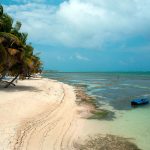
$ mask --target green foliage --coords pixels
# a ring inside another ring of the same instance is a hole
[[[3,8],[1,4],[0,7],[0,18],[3,14]]]
[[[13,19],[7,14],[3,12],[3,8],[0,4],[0,81],[6,76],[4,75],[18,76],[23,79],[35,73],[37,73],[41,72],[42,64],[39,57],[38,56],[34,54],[34,49],[31,44],[27,44],[27,40],[28,34],[26,33],[20,32],[21,26],[22,25],[20,21],[19,23],[18,20],[13,28]]]
[[[10,32],[12,28],[13,20],[9,15],[4,13],[4,14],[0,16],[0,32]]]

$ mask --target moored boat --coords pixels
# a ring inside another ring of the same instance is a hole
[[[136,105],[144,105],[149,103],[149,100],[145,98],[141,99],[135,99],[131,101],[131,105],[135,106]]]

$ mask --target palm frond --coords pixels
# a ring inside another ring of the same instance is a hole
[[[4,38],[6,41],[10,42],[11,45],[15,44],[14,43],[19,46],[22,45],[21,40],[20,42],[19,38],[14,35],[10,33],[2,32],[0,32],[0,38]]]
[[[19,50],[17,49],[12,48],[8,48],[8,51],[11,56],[13,56],[17,54],[18,52],[19,54]]]

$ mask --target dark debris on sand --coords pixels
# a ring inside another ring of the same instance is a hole
[[[131,139],[120,137],[113,135],[97,135],[93,137],[90,137],[86,140],[85,140],[84,144],[82,144],[79,142],[74,143],[74,148],[77,150],[142,150],[138,148],[134,143],[130,142]]]
[[[76,95],[77,100],[76,103],[81,106],[88,106],[88,109],[90,109],[89,112],[90,112],[87,118],[88,119],[92,119],[103,120],[101,119],[108,120],[113,120],[115,117],[115,113],[111,111],[103,109],[99,109],[101,108],[97,107],[96,98],[93,96],[88,95],[85,90],[85,87],[80,85],[79,85],[75,87]]]

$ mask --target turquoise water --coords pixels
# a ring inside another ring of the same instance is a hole
[[[150,118],[149,113],[150,115],[150,109],[149,107],[145,108],[141,108],[143,107],[139,108],[124,112],[122,115],[123,116],[118,117],[113,121],[109,123],[109,125],[111,128],[111,132],[114,134],[121,135],[119,136],[127,137],[135,139],[135,144],[136,142],[138,146],[144,150],[150,150]]]
[[[43,74],[43,76],[54,79],[73,85],[79,85],[77,84],[83,85],[86,89],[87,93],[95,96],[97,101],[97,105],[113,111],[115,112],[115,119],[108,120],[107,124],[110,128],[110,132],[114,134],[135,139],[135,142],[144,150],[150,150],[150,113],[150,105],[143,106],[135,108],[131,107],[130,101],[135,98],[148,98],[150,101],[150,73],[54,73],[48,72]]]

